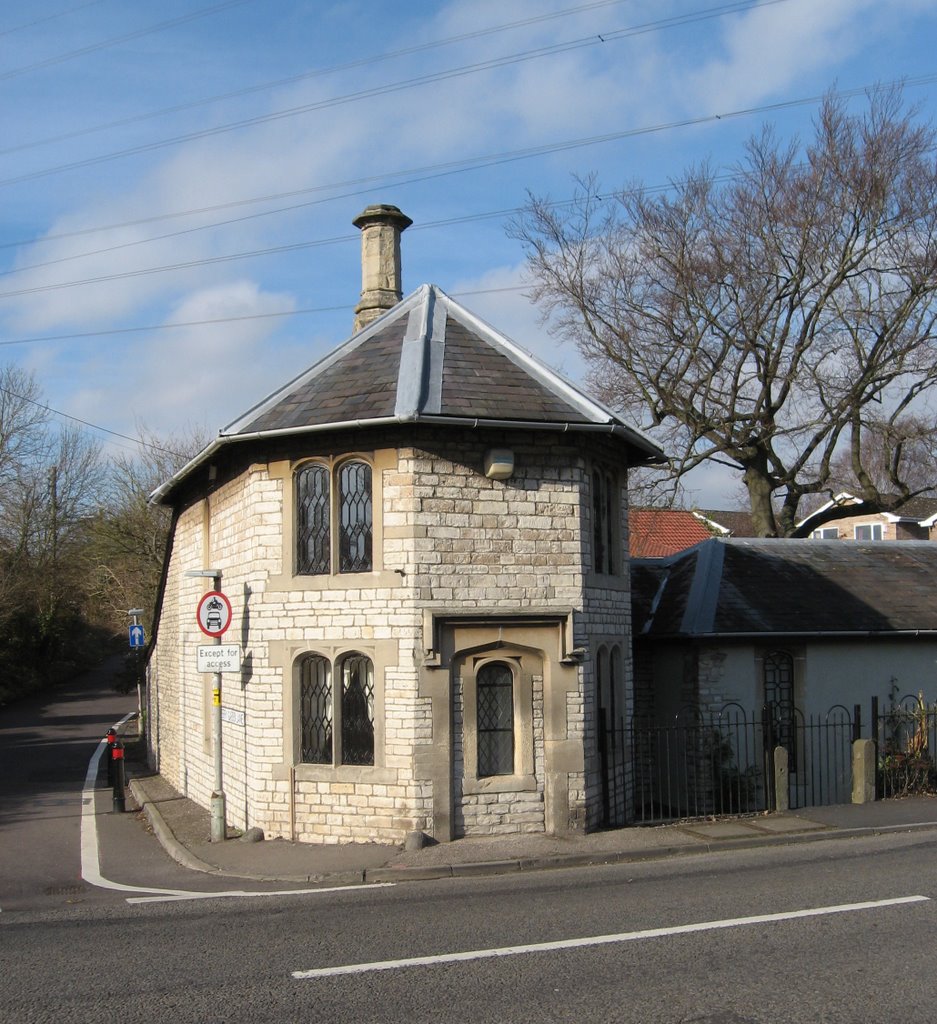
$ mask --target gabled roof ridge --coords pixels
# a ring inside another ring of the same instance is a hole
[[[450,315],[477,334],[543,385],[567,402],[593,422],[621,423],[619,417],[600,403],[584,395],[582,391],[530,352],[449,296],[436,286],[431,286],[447,306]]]
[[[693,633],[707,633],[713,630],[722,580],[726,542],[724,538],[712,538],[697,545],[690,550],[696,552],[696,562],[684,612],[682,631]]]
[[[233,435],[273,407],[286,395],[322,374],[338,361],[357,349],[389,324],[408,313],[424,299],[430,286],[423,285],[337,347],[261,400],[219,431],[219,436]]]

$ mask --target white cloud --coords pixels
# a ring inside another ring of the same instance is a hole
[[[885,25],[888,19],[901,18],[900,8],[919,6],[916,0],[898,0],[888,5],[875,0],[789,0],[784,3],[752,9],[746,13],[724,19],[722,39],[715,44],[719,54],[692,66],[673,83],[673,95],[685,97],[685,105],[703,113],[752,106],[795,85],[809,75],[835,68],[867,44],[870,19]]]
[[[287,352],[278,350],[278,361],[267,357],[268,340],[281,324],[279,317],[251,319],[265,314],[290,312],[296,304],[288,294],[264,292],[250,280],[240,280],[194,292],[171,310],[165,321],[170,324],[223,319],[225,323],[165,329],[128,344],[120,353],[98,354],[85,374],[86,385],[72,395],[71,412],[94,421],[120,422],[125,430],[139,420],[159,429],[156,425],[200,422],[214,432],[282,381],[282,363],[292,360],[296,369],[305,354],[295,346]],[[308,363],[316,357],[310,353]]]

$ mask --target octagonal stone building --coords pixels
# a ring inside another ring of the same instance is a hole
[[[663,461],[658,447],[431,284],[400,300],[400,232],[411,222],[394,207],[376,206],[362,213],[363,288],[353,337],[239,418],[152,496],[172,508],[173,522],[148,667],[149,740],[153,764],[183,794],[208,807],[213,789],[213,675],[197,672],[196,648],[207,642],[196,624],[195,607],[211,582],[192,573],[220,570],[234,620],[223,641],[241,646],[240,671],[224,673],[220,697],[222,774],[228,824],[309,842],[398,842],[415,830],[444,842],[462,836],[517,832],[563,832],[622,822],[627,814],[627,752],[600,741],[607,727],[627,720],[632,699],[627,521],[628,467]]]

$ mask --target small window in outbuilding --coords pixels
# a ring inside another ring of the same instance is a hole
[[[788,752],[789,767],[791,771],[796,770],[797,742],[794,695],[794,663],[792,655],[788,651],[776,650],[765,655],[763,665],[764,698],[767,712],[772,715],[776,744],[785,748]]]

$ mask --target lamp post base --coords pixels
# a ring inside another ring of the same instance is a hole
[[[223,842],[226,838],[226,801],[224,792],[212,792],[210,799],[210,842]]]

